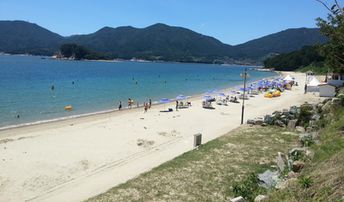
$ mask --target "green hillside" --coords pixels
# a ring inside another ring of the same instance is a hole
[[[212,37],[200,34],[186,28],[171,26],[159,23],[145,28],[123,27],[113,28],[109,27],[105,27],[93,33],[84,35],[75,35],[68,37],[63,37],[37,25],[23,21],[0,21],[0,52],[18,54],[51,55],[58,51],[62,44],[74,44],[82,46],[95,53],[105,55],[110,58],[129,59],[135,58],[139,59],[187,62],[218,63],[260,63],[269,56],[278,53],[285,53],[299,49],[306,45],[311,45],[323,43],[327,40],[319,33],[319,29],[310,29],[306,28],[294,29],[290,29],[247,42],[236,46],[227,45]]]

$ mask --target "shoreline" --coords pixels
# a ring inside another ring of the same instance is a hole
[[[0,132],[5,131],[14,130],[18,128],[24,128],[34,126],[45,125],[51,123],[63,122],[64,121],[79,119],[90,117],[94,117],[104,115],[109,115],[117,113],[124,113],[129,111],[143,109],[143,105],[139,105],[139,107],[134,106],[134,107],[130,109],[131,108],[126,107],[121,110],[118,110],[118,108],[101,110],[102,111],[91,112],[68,116],[43,120],[39,120],[31,122],[28,122],[20,124],[4,126],[0,126]],[[221,89],[218,91],[228,92],[238,88],[244,87],[242,83],[241,85],[237,85],[232,87]],[[194,101],[198,100],[202,97],[204,93],[200,94],[195,94],[190,96],[190,101]],[[276,76],[272,76],[263,78],[264,79],[271,79],[281,77],[283,74],[283,72],[272,71],[277,74]],[[156,106],[163,105],[163,103],[159,103],[159,101],[152,101],[152,106]],[[263,79],[259,79],[253,81],[249,83],[248,84],[256,82]],[[176,99],[170,99],[172,104],[175,100]]]
[[[77,61],[96,62],[108,62],[106,63],[128,62],[149,63],[149,62],[153,63],[157,63],[186,64],[210,64],[222,66],[230,65],[234,65],[246,67],[253,67],[259,69],[264,69],[262,65],[258,65],[255,63],[251,64],[233,63],[215,63],[197,62],[193,61],[187,62],[174,61],[154,60],[144,60],[139,59],[135,60],[131,59],[124,59],[116,58],[108,60],[104,59],[95,60],[89,59],[84,59],[78,60],[66,58],[57,58],[52,55],[42,55],[22,54],[21,54],[0,53],[0,56],[18,56],[25,57],[29,56],[38,57],[44,57],[44,59],[60,60],[67,61]]]

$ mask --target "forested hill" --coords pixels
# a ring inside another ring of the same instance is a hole
[[[328,40],[322,34],[321,36],[320,30],[316,28],[300,28],[296,29],[289,29],[273,34],[268,35],[258,39],[252,40],[243,44],[239,45],[235,47],[235,53],[240,54],[234,57],[241,58],[254,58],[258,59],[262,57],[267,56],[274,53],[288,53],[293,51],[298,50],[305,46],[311,46],[317,44],[323,44]]]
[[[56,52],[60,44],[63,39],[63,37],[46,29],[41,27],[36,24],[31,23],[22,21],[0,21],[0,52],[3,52],[15,54],[23,54],[27,53],[37,55],[51,55]]]
[[[22,21],[0,21],[0,52],[13,53],[51,55],[55,52],[57,52],[62,44],[75,44],[80,45],[92,51],[101,53],[111,58],[131,59],[132,58],[152,60],[159,60],[189,62],[204,62],[208,63],[219,62],[262,62],[264,58],[272,54],[289,52],[295,50],[297,50],[306,45],[311,45],[324,42],[325,38],[319,34],[319,29],[310,29],[304,28],[287,30],[257,39],[235,46],[227,45],[212,37],[206,36],[185,28],[170,26],[163,24],[156,24],[145,28],[123,27],[113,28],[109,27],[105,27],[93,33],[84,35],[75,35],[68,37],[63,37],[39,26],[35,24]]]
[[[75,43],[97,51],[104,52],[113,55],[113,57],[126,59],[137,58],[152,60],[180,61],[211,62],[217,59],[222,60],[233,51],[231,46],[222,43],[218,40],[214,38],[200,34],[185,28],[179,27],[174,27],[163,24],[157,24],[141,29],[130,27],[121,27],[115,28],[105,27],[92,34],[84,35],[78,35],[69,37],[64,40],[65,43]]]

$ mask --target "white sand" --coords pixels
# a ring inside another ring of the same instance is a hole
[[[36,201],[80,201],[101,193],[109,189],[157,166],[193,148],[193,135],[199,132],[203,134],[203,143],[222,135],[240,125],[241,104],[230,103],[228,107],[215,105],[216,110],[209,110],[201,108],[201,98],[195,98],[191,108],[169,113],[160,113],[159,111],[168,107],[174,108],[174,104],[155,106],[145,114],[141,109],[110,113],[15,129],[0,132],[0,201],[4,202],[29,200]],[[293,73],[300,85],[291,91],[286,91],[281,97],[270,99],[264,98],[262,94],[247,101],[245,119],[260,116],[295,105],[301,104],[307,101],[312,103],[320,99],[312,94],[303,95],[305,75]],[[136,145],[139,139],[155,142],[146,142],[141,146]]]

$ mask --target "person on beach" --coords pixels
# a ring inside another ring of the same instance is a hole
[[[118,109],[121,110],[122,106],[122,102],[120,100]]]
[[[131,110],[132,106],[132,102],[131,98],[128,98],[128,108],[130,108]]]
[[[307,84],[305,84],[304,90],[304,94],[308,93],[307,92]]]
[[[144,113],[146,113],[148,109],[148,103],[144,103]]]
[[[176,111],[178,111],[179,103],[177,99],[176,102]]]
[[[150,98],[149,100],[149,104],[148,108],[150,109],[152,104],[152,100]]]

